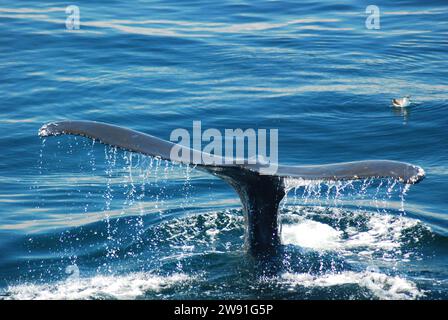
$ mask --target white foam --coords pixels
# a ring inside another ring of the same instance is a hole
[[[398,217],[386,214],[369,214],[359,212],[369,218],[365,226],[367,230],[360,230],[355,227],[349,227],[342,231],[334,228],[326,224],[311,220],[305,217],[299,217],[296,215],[289,215],[287,220],[293,220],[294,222],[282,225],[282,242],[285,244],[292,244],[297,246],[319,250],[335,250],[348,252],[353,249],[363,249],[364,251],[358,254],[371,255],[375,250],[380,249],[386,251],[397,251],[401,246],[401,239],[403,230],[416,226],[420,221],[405,217]],[[342,238],[344,232],[348,237]],[[336,216],[341,213],[335,212]]]
[[[401,238],[403,230],[413,227],[418,224],[418,221],[413,219],[401,217],[394,217],[390,215],[372,215],[367,224],[368,230],[364,232],[359,232],[352,229],[348,230],[350,237],[344,243],[344,247],[347,248],[366,247],[374,249],[392,250],[392,249],[401,247],[400,237]]]
[[[100,275],[89,278],[72,279],[49,284],[22,284],[9,287],[6,293],[6,299],[31,300],[73,300],[92,299],[105,297],[109,299],[134,299],[143,295],[149,291],[158,292],[163,289],[171,287],[178,283],[184,282],[192,280],[190,276],[183,274],[175,274],[168,276],[161,276],[144,273],[135,273],[122,276],[102,276]]]
[[[340,239],[342,232],[338,231],[330,226],[325,224],[310,220],[305,220],[298,223],[282,226],[282,244],[293,244],[298,246],[320,250],[328,250],[340,248],[341,244]]]
[[[327,274],[318,276],[314,276],[307,273],[300,274],[286,273],[281,276],[281,279],[287,284],[291,286],[291,290],[298,286],[309,287],[330,287],[351,284],[357,285],[368,290],[379,299],[389,299],[393,300],[414,299],[421,297],[425,294],[419,290],[414,283],[398,276],[390,276],[377,272],[362,272],[345,271],[345,272]]]

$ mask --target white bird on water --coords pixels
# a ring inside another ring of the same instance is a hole
[[[411,96],[405,96],[405,97],[397,99],[392,99],[392,104],[394,107],[398,107],[403,108],[409,106],[411,104],[410,97]]]

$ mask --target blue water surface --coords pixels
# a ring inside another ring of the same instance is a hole
[[[448,299],[448,168],[447,135],[448,79],[448,7],[445,1],[375,1],[380,10],[380,29],[365,28],[367,1],[208,1],[202,0],[166,1],[77,1],[82,25],[78,31],[66,29],[66,1],[0,1],[0,206],[0,294],[3,299],[226,299],[230,298],[321,299]],[[124,126],[168,139],[173,128],[191,129],[193,121],[202,121],[202,129],[249,128],[279,129],[279,161],[283,164],[313,164],[370,159],[386,159],[410,162],[426,169],[426,179],[408,190],[392,180],[293,187],[281,209],[283,252],[273,267],[248,258],[243,248],[244,222],[238,197],[226,183],[202,172],[108,147],[80,137],[38,138],[37,132],[42,123],[66,119],[97,120]],[[390,99],[411,94],[412,106],[402,109],[392,109]]]

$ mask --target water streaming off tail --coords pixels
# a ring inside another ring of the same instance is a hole
[[[309,180],[288,178],[285,182],[287,193],[282,204],[283,208],[288,205],[316,205],[336,207],[345,206],[374,208],[378,211],[387,212],[387,208],[392,205],[399,203],[399,211],[405,214],[405,197],[411,185],[401,183],[395,179],[376,179],[372,178],[359,180],[335,181],[329,181]]]
[[[315,251],[324,256],[331,252],[336,252],[350,261],[356,261],[357,267],[366,270],[374,266],[375,270],[380,266],[395,269],[400,265],[416,259],[421,259],[421,252],[415,249],[422,246],[425,241],[430,241],[431,233],[428,227],[424,226],[418,221],[406,217],[405,197],[410,187],[392,179],[371,179],[351,181],[308,181],[297,179],[288,179],[286,182],[288,194],[285,198],[281,209],[282,233],[282,242],[286,245],[291,245]],[[331,267],[332,273],[340,271]]]
[[[192,196],[191,176],[199,173],[189,167],[159,159],[123,151],[113,147],[100,145],[87,139],[75,137],[65,137],[50,143],[51,153],[43,141],[37,165],[39,172],[35,185],[39,209],[52,211],[53,203],[63,201],[66,212],[54,212],[55,220],[48,223],[61,223],[61,230],[56,236],[58,244],[50,249],[52,255],[59,258],[62,264],[76,265],[80,261],[79,253],[96,265],[96,272],[111,273],[118,271],[117,266],[123,259],[132,258],[132,266],[140,265],[144,269],[148,259],[148,232],[152,233],[149,243],[163,242],[163,232],[147,231],[156,225],[181,215],[189,210],[194,203]],[[35,240],[29,242],[30,252],[37,245]],[[72,173],[68,175],[58,174],[63,171]],[[33,261],[31,269],[38,267]],[[75,153],[81,156],[76,158],[71,156]],[[152,247],[158,251],[157,246]]]
[[[12,295],[19,296],[27,294],[39,297],[38,290],[51,297],[52,290],[62,296],[66,290],[84,295],[92,291],[94,297],[103,295],[102,289],[119,298],[116,289],[105,285],[97,279],[131,279],[144,282],[152,293],[138,292],[149,297],[153,295],[152,279],[171,279],[173,272],[189,279],[207,279],[207,269],[213,267],[234,270],[227,275],[241,280],[253,273],[253,265],[244,265],[243,248],[244,221],[237,196],[232,189],[220,181],[193,168],[100,145],[83,138],[66,137],[44,142],[37,165],[40,174],[36,183],[40,210],[50,211],[55,219],[38,225],[55,225],[55,231],[30,236],[27,246],[30,257],[25,268],[27,281],[42,282],[43,286],[20,286],[11,288]],[[310,292],[310,286],[317,290],[338,285],[358,286],[361,293],[366,287],[374,297],[419,298],[421,294],[412,282],[390,273],[404,263],[421,258],[420,246],[433,235],[417,221],[404,216],[407,186],[390,179],[331,182],[288,179],[286,183],[288,193],[281,205],[280,216],[285,253],[281,260],[280,275],[268,279],[268,284],[255,278],[249,286],[259,288],[265,285],[282,288],[286,291]],[[223,292],[219,282],[212,285],[213,279],[195,281],[218,292]],[[215,200],[208,203],[220,190],[225,190],[229,200],[220,203]],[[48,276],[54,280],[67,281],[48,284]],[[318,279],[315,286],[310,279]],[[297,279],[306,279],[299,285]],[[65,209],[61,213],[61,200]]]

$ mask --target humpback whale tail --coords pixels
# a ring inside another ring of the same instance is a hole
[[[289,178],[321,181],[353,180],[371,178],[394,178],[404,183],[411,184],[417,183],[423,179],[425,174],[423,169],[414,165],[395,161],[375,160],[351,162],[323,165],[301,166],[278,166],[276,173],[266,174],[263,168],[267,165],[258,162],[254,164],[248,162],[237,164],[221,161],[219,165],[200,162],[196,163],[193,159],[202,159],[201,151],[181,147],[184,151],[188,151],[189,157],[180,161],[185,163],[194,165],[198,168],[221,178],[233,187],[241,199],[245,220],[245,246],[252,255],[269,254],[276,250],[280,243],[278,220],[278,207],[286,192],[285,180]],[[101,142],[108,145],[162,159],[172,161],[171,154],[173,147],[180,147],[175,144],[144,133],[109,124],[90,121],[60,121],[46,124],[40,128],[39,135],[43,137],[67,134],[84,136]]]

